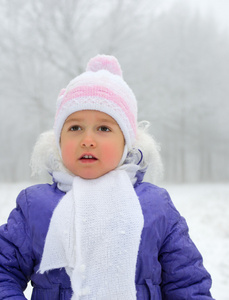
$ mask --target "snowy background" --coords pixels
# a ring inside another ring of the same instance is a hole
[[[33,146],[39,134],[53,127],[56,100],[60,90],[67,85],[69,81],[84,70],[89,59],[98,54],[114,54],[121,63],[124,78],[134,91],[138,100],[139,112],[139,120],[149,120],[151,124],[151,132],[161,145],[163,159],[166,168],[165,180],[171,182],[229,182],[229,157],[229,100],[228,72],[229,68],[229,27],[225,21],[225,14],[229,15],[228,1],[216,0],[144,0],[140,1],[122,0],[63,1],[45,0],[34,1],[20,0],[0,0],[0,135],[1,139],[0,156],[0,181],[27,181],[30,177],[29,160]]]
[[[182,185],[177,185],[165,184],[164,186],[169,191],[174,203],[181,214],[185,217],[190,229],[190,234],[193,240],[202,254],[204,259],[204,265],[211,275],[213,280],[212,293],[213,297],[217,300],[228,300],[229,290],[229,228],[228,224],[229,216],[228,202],[229,196],[229,185],[221,184],[202,184],[192,185],[188,184]],[[20,190],[31,184],[27,183],[21,183],[19,184],[0,184],[0,223],[2,224],[6,222],[9,213],[15,206],[15,200]],[[30,284],[25,293],[26,297],[30,300],[31,288]]]
[[[170,193],[177,208],[187,218],[191,235],[204,257],[205,266],[212,275],[213,281],[212,294],[218,300],[225,300],[229,298],[229,145],[229,87],[228,82],[229,60],[229,0],[144,0],[140,1],[124,0],[90,0],[67,0],[63,1],[49,0],[30,1],[24,0],[0,0],[0,133],[0,224],[5,222],[10,211],[14,208],[16,197],[20,190],[31,183],[29,163],[31,152],[39,134],[53,127],[56,99],[59,92],[72,78],[84,71],[87,61],[98,53],[115,55],[121,63],[125,80],[132,88],[138,100],[139,110],[139,120],[146,119],[151,122],[151,132],[161,146],[161,152],[165,168],[164,184]],[[26,293],[29,299],[30,287]]]

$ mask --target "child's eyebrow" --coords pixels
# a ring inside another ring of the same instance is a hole
[[[65,122],[65,123],[76,122],[82,122],[83,120],[83,118],[68,118]]]
[[[102,119],[98,119],[97,122],[100,123],[109,123],[114,125],[118,125],[116,121],[112,119],[100,118]],[[86,119],[82,118],[70,118],[66,120],[65,123],[66,125],[66,123],[77,122],[82,122]]]
[[[99,119],[99,122],[104,123],[102,122],[107,123],[108,123],[116,125],[118,125],[116,121],[112,119],[111,119],[101,118],[103,119]]]

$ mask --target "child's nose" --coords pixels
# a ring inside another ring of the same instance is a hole
[[[81,147],[93,148],[96,147],[96,143],[95,140],[91,134],[86,134],[83,138],[81,142]]]

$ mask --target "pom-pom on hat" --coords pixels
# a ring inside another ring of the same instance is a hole
[[[59,146],[61,131],[65,121],[73,112],[84,110],[95,110],[103,112],[111,116],[119,125],[123,133],[125,139],[127,150],[131,149],[136,139],[137,117],[137,102],[134,94],[122,77],[122,71],[118,61],[115,57],[106,55],[98,55],[90,60],[87,65],[86,71],[72,80],[65,89],[61,90],[57,102],[57,108],[54,127],[54,130],[58,147]]]

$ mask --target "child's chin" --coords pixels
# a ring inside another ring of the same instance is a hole
[[[77,174],[78,176],[84,179],[88,179],[88,180],[92,179],[96,179],[106,174],[111,171],[110,169],[110,171],[98,172],[99,173],[95,172],[97,173],[89,172],[85,173]]]

